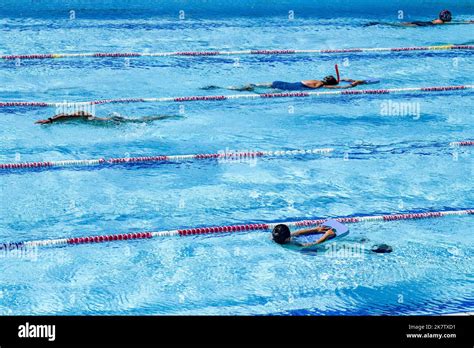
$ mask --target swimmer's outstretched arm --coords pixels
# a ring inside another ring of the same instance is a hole
[[[302,229],[297,231],[291,234],[291,236],[298,236],[308,234],[312,234],[316,232],[323,232],[325,231],[325,227],[321,226],[319,226],[314,228]]]
[[[93,117],[95,117],[91,114],[86,112],[76,112],[78,113],[68,114],[58,114],[54,116],[47,119],[41,120],[34,122],[37,124],[47,124],[68,119],[88,118]]]
[[[310,247],[321,243],[325,241],[330,237],[336,234],[334,232],[332,229],[330,229],[323,234],[325,235],[323,235],[316,241],[315,242],[302,244],[303,247]]]
[[[362,81],[354,81],[347,85],[342,86],[340,85],[330,86],[332,85],[323,85],[323,88],[334,89],[343,89],[352,88],[364,82]]]
[[[340,81],[347,82],[356,83],[360,84],[364,83],[364,80],[360,80],[348,79],[340,79]]]

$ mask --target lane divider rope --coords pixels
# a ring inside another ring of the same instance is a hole
[[[221,160],[233,160],[254,158],[261,157],[285,157],[306,155],[319,154],[329,154],[335,150],[332,148],[317,148],[316,149],[265,151],[261,151],[235,152],[231,151],[219,153],[196,154],[182,155],[164,155],[154,156],[132,157],[122,157],[105,159],[105,158],[94,159],[76,160],[50,161],[29,162],[9,163],[0,163],[0,170],[19,170],[24,169],[47,168],[75,167],[86,166],[115,165],[149,163],[157,163],[196,160],[214,159]]]
[[[24,60],[41,59],[78,58],[117,58],[148,57],[194,56],[192,57],[211,56],[251,55],[277,55],[300,54],[330,54],[353,53],[388,52],[408,52],[431,51],[462,50],[470,50],[474,49],[474,45],[437,45],[433,46],[396,47],[388,48],[357,48],[335,49],[305,49],[301,50],[291,49],[272,49],[250,50],[222,51],[185,51],[163,52],[150,53],[146,52],[109,52],[87,53],[59,53],[37,54],[23,54],[1,55],[0,59],[7,60],[26,59]]]
[[[474,146],[474,140],[465,140],[467,141],[452,142],[451,141],[450,146],[454,147],[455,146]]]
[[[267,223],[215,226],[151,232],[152,231],[89,236],[65,238],[27,241],[19,242],[0,243],[0,250],[12,250],[33,247],[61,247],[69,245],[100,243],[141,239],[147,239],[168,237],[189,236],[230,233],[239,232],[262,231],[272,230],[277,224],[284,223],[290,227],[297,228],[319,225],[327,219],[315,219],[313,220],[286,221]],[[383,222],[405,220],[423,219],[438,218],[452,216],[462,216],[474,214],[474,208],[469,209],[420,212],[413,212],[396,214],[376,215],[365,215],[346,217],[337,217],[336,219],[342,223]]]
[[[217,153],[205,153],[199,154],[177,155],[142,156],[138,157],[121,157],[92,159],[51,161],[20,162],[14,163],[0,163],[0,171],[40,169],[75,167],[124,165],[159,163],[186,161],[211,159],[222,160],[233,160],[248,159],[262,157],[290,157],[317,154],[330,154],[334,152],[335,148],[317,148],[313,149],[279,150],[275,151],[228,151]],[[474,140],[467,140],[448,143],[450,147],[469,146],[474,146]]]
[[[47,102],[25,101],[0,101],[0,107],[60,107],[73,105],[78,106],[126,103],[159,102],[179,102],[204,101],[219,101],[241,99],[256,99],[261,98],[265,99],[278,98],[291,98],[298,97],[348,95],[375,95],[401,93],[424,92],[438,92],[467,90],[474,89],[474,85],[461,85],[457,86],[445,86],[417,87],[382,89],[348,90],[334,91],[314,91],[254,94],[221,95],[199,96],[168,97],[154,98],[128,98],[110,99],[81,102]]]

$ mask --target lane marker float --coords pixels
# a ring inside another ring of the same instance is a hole
[[[202,235],[258,231],[267,231],[271,230],[278,224],[282,223],[294,228],[299,228],[318,225],[328,219],[315,219],[313,220],[285,221],[265,223],[216,226],[182,229],[174,230],[137,232],[88,236],[54,239],[38,240],[15,242],[0,243],[0,250],[14,250],[32,247],[61,247],[72,245],[115,242],[140,239],[147,240],[155,238],[191,236]],[[377,215],[365,215],[342,217],[334,218],[342,223],[379,222],[436,218],[452,216],[474,215],[474,208],[469,209],[420,212],[412,212],[395,214]]]
[[[465,140],[467,141],[452,142],[451,141],[450,146],[454,147],[459,146],[474,146],[474,140]]]

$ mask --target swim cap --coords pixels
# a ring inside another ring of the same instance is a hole
[[[283,244],[287,243],[288,238],[291,238],[291,234],[289,229],[287,225],[283,224],[279,224],[274,227],[274,228],[272,232],[272,237],[275,242],[279,244]]]
[[[338,83],[337,79],[334,76],[330,75],[325,77],[324,78],[323,80],[322,80],[324,84],[329,85],[337,85]]]
[[[448,10],[444,10],[439,13],[439,19],[443,21],[444,22],[450,22],[452,18],[452,15],[450,11]]]

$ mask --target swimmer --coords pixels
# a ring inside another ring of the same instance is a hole
[[[474,24],[474,20],[452,22],[452,13],[448,10],[442,10],[439,14],[438,18],[430,21],[417,21],[409,22],[395,23],[391,23],[371,22],[366,24],[365,26],[377,25],[381,24],[397,26],[420,27],[424,27],[437,25],[448,24]]]
[[[335,237],[336,233],[335,229],[327,226],[322,225],[314,228],[303,229],[293,233],[291,233],[289,227],[284,224],[279,224],[274,227],[272,234],[272,238],[276,243],[281,244],[288,244],[305,248],[320,244],[327,240]],[[322,236],[320,238],[311,243],[302,243],[298,242],[296,237],[310,234],[319,234]]]
[[[406,26],[427,26],[438,25],[447,23],[451,22],[452,18],[452,13],[448,10],[442,10],[439,14],[438,18],[431,21],[417,21],[401,23],[401,25]]]
[[[319,244],[321,244],[330,239],[347,234],[348,228],[344,225],[333,220],[328,220],[317,227],[313,228],[304,229],[291,233],[289,227],[284,224],[279,224],[275,226],[272,232],[272,238],[276,243],[299,249],[308,249]],[[371,252],[378,253],[390,253],[393,251],[392,247],[386,244],[377,244],[372,246]],[[318,237],[314,238],[312,242],[307,243],[301,242],[299,237],[310,235],[318,235]]]
[[[90,113],[82,111],[79,111],[74,113],[69,114],[61,113],[47,119],[41,120],[34,122],[37,124],[48,124],[66,122],[71,121],[90,122],[96,124],[111,124],[134,123],[147,123],[153,121],[179,117],[180,116],[164,115],[154,116],[138,118],[127,118],[123,117],[116,113],[115,113],[110,117],[97,117]]]
[[[284,90],[303,90],[325,88],[333,89],[346,88],[350,88],[367,83],[363,80],[342,79],[339,81],[348,82],[348,84],[344,85],[339,85],[339,82],[334,76],[330,75],[321,80],[303,80],[299,82],[294,82],[274,81],[270,83],[249,84],[242,87],[230,86],[225,89],[240,91],[253,91],[257,88],[266,88]],[[207,90],[212,89],[217,89],[221,87],[215,86],[209,86],[202,88]]]

